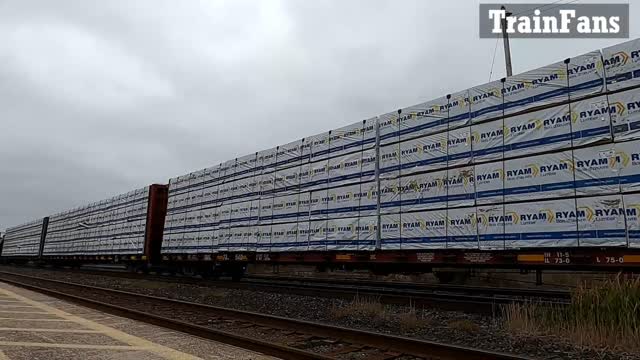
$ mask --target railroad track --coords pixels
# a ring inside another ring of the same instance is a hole
[[[77,303],[106,312],[142,321],[205,338],[227,343],[285,359],[369,359],[380,360],[443,359],[513,360],[528,358],[482,350],[335,326],[213,306],[67,282],[8,272],[0,271],[0,280],[11,284]]]
[[[570,299],[570,292],[565,290],[536,289],[518,288],[498,287],[476,286],[420,283],[410,282],[388,281],[381,281],[361,279],[333,278],[301,277],[266,275],[248,275],[247,279],[253,281],[289,283],[308,284],[325,284],[333,286],[352,286],[400,290],[405,291],[424,291],[444,293],[484,294],[494,296],[502,296],[532,298],[559,299]]]
[[[554,290],[540,290],[505,288],[475,287],[448,285],[437,285],[342,279],[297,278],[268,276],[252,276],[240,282],[203,279],[193,277],[156,275],[136,273],[125,271],[54,269],[58,272],[77,272],[85,274],[178,283],[186,283],[195,285],[285,293],[307,296],[338,298],[350,300],[356,297],[371,297],[384,304],[412,305],[423,307],[434,307],[445,310],[459,310],[472,313],[495,314],[501,305],[517,302],[535,301],[551,305],[562,305],[568,302],[570,292]]]

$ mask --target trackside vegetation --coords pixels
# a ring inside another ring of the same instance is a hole
[[[567,306],[555,305],[551,306],[539,303],[513,304],[504,307],[504,323],[506,330],[515,335],[528,336],[554,336],[584,347],[636,352],[640,352],[640,278],[632,279],[625,279],[619,275],[614,278],[590,287],[582,285],[575,289],[571,295],[571,303]]]

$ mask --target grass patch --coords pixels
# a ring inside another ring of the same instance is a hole
[[[528,336],[556,336],[578,345],[593,348],[613,349],[631,352],[640,352],[640,279],[624,280],[620,275],[612,279],[588,288],[583,285],[572,291],[570,304],[566,306],[550,306],[533,303],[527,304],[512,304],[504,307],[504,323],[506,330],[518,334]]]
[[[401,329],[406,330],[414,330],[419,329],[426,326],[430,324],[431,320],[426,318],[421,314],[418,313],[414,305],[410,304],[408,311],[400,313],[397,317],[398,323]]]
[[[331,316],[336,319],[342,319],[350,317],[363,318],[386,318],[386,312],[384,307],[377,298],[373,298],[357,296],[350,302],[342,306],[333,305],[330,311]]]
[[[330,316],[334,319],[340,320],[347,319],[362,321],[369,321],[380,325],[385,324],[387,325],[392,324],[405,331],[410,331],[422,328],[428,325],[431,321],[427,318],[411,303],[406,310],[398,312],[384,306],[378,298],[356,296],[351,302],[341,305],[333,304],[330,310]]]
[[[480,326],[473,322],[473,321],[465,319],[461,319],[459,320],[455,320],[451,321],[448,323],[448,327],[452,329],[461,331],[472,334],[480,331]]]

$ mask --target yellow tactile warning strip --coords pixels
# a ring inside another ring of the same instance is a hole
[[[147,347],[141,346],[105,345],[75,344],[48,343],[32,342],[20,342],[0,341],[0,346],[9,346],[32,347],[58,348],[77,349],[105,350],[142,350],[147,351],[151,350]],[[180,357],[177,359],[187,359],[187,357]],[[186,354],[184,355],[191,356]]]
[[[14,332],[59,333],[102,334],[127,345],[105,345],[52,343],[0,341],[0,348],[5,346],[18,347],[31,347],[102,350],[111,350],[115,351],[128,350],[140,350],[148,352],[168,360],[196,360],[201,358],[143,339],[113,328],[66,312],[48,305],[28,298],[6,289],[0,289],[0,320],[9,320],[48,321],[61,321],[74,323],[80,326],[80,329],[56,329],[0,327],[0,333],[4,331]],[[28,319],[27,314],[45,314],[57,317],[52,319]],[[15,310],[3,306],[2,301],[15,302]],[[5,314],[23,314],[26,316],[18,318],[1,317]],[[0,360],[10,360],[8,356],[0,349]],[[33,308],[33,311],[26,311],[26,308]]]
[[[26,318],[22,317],[18,318],[4,317],[0,317],[0,321],[5,320],[17,320],[28,321],[49,322],[71,322],[71,320],[63,319],[51,319],[43,318],[45,319],[39,318]]]
[[[8,304],[4,304],[0,303],[0,309],[13,308],[31,308],[34,306],[28,305],[22,305]]]
[[[16,310],[0,310],[0,313],[22,314],[51,314],[47,312],[30,311]]]
[[[0,327],[0,331],[27,332],[48,332],[69,333],[73,333],[96,334],[101,334],[101,332],[96,330],[74,329],[52,329],[30,328],[20,328],[4,327]]]

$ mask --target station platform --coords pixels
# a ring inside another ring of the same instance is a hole
[[[79,360],[94,359],[107,360],[114,359],[157,360],[235,359],[270,360],[275,358],[232,346],[204,339],[82,307],[54,298],[0,282],[0,360]]]

